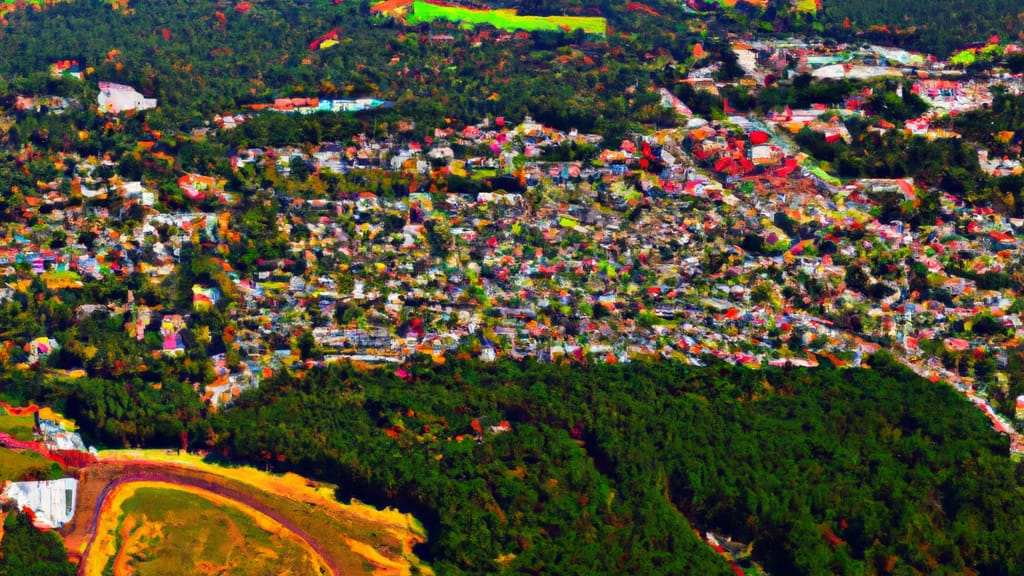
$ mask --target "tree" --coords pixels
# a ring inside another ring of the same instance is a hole
[[[316,341],[311,331],[307,330],[301,333],[295,342],[298,349],[300,358],[304,360],[314,359],[323,354],[318,353]]]
[[[68,561],[67,552],[61,539],[55,532],[42,532],[33,527],[28,515],[18,512],[9,512],[4,522],[4,535],[0,545],[0,576],[72,576],[76,573],[75,566]]]
[[[294,156],[289,160],[290,177],[304,183],[309,177],[311,172],[308,164],[306,160],[299,156]]]

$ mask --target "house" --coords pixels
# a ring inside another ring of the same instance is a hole
[[[163,345],[162,350],[165,355],[176,355],[184,353],[185,348],[181,333],[185,329],[186,325],[183,316],[174,314],[176,315],[165,315],[161,322],[160,333],[163,340]]]
[[[29,363],[33,364],[41,359],[46,357],[53,352],[57,351],[60,347],[56,340],[44,336],[35,339],[25,345],[24,349],[29,355]]]
[[[31,482],[11,482],[0,494],[0,500],[6,503],[14,503],[18,509],[29,511],[37,528],[59,529],[73,518],[76,504],[78,481],[71,477],[58,480]]]
[[[687,117],[693,116],[692,110],[676,96],[668,90],[664,88],[659,88],[658,93],[660,97],[660,105],[666,108],[671,108],[681,115]]]
[[[108,82],[99,82],[100,92],[97,100],[101,111],[115,114],[130,111],[141,111],[156,108],[158,100],[147,98],[129,86]]]
[[[37,426],[42,444],[49,450],[67,452],[89,452],[79,434],[68,428],[74,424],[56,419],[50,419],[40,416],[37,420]]]
[[[221,190],[224,182],[212,177],[190,173],[182,176],[178,181],[178,185],[189,199],[196,201],[202,200],[212,193]]]
[[[79,80],[83,78],[82,69],[80,63],[76,60],[60,60],[50,66],[50,74],[52,78],[73,78]]]
[[[193,309],[197,311],[202,311],[209,310],[219,302],[221,298],[221,291],[216,287],[205,287],[195,283],[192,288],[193,296]]]

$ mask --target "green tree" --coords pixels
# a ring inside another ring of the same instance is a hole
[[[4,522],[4,534],[0,546],[0,576],[73,576],[76,572],[75,566],[68,561],[67,552],[61,539],[55,532],[42,532],[33,527],[27,515],[19,512],[9,512]]]

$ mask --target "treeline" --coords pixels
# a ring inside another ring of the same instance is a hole
[[[210,444],[223,456],[339,482],[341,496],[399,506],[426,521],[431,535],[422,553],[443,573],[519,572],[540,573],[723,573],[728,568],[695,539],[692,526],[752,544],[751,557],[773,573],[801,574],[922,573],[1018,574],[1024,549],[1016,520],[1024,511],[1024,503],[1017,497],[1024,470],[1007,459],[1007,440],[991,431],[982,415],[950,389],[918,378],[881,353],[871,359],[874,370],[749,370],[720,365],[698,369],[671,363],[635,363],[628,366],[569,366],[503,362],[493,365],[451,360],[440,367],[423,361],[409,366],[411,382],[384,371],[361,372],[340,364],[299,378],[280,374],[210,421]]]

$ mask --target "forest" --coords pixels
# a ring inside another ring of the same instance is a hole
[[[444,573],[642,573],[647,574],[726,573],[728,567],[698,541],[692,530],[710,530],[749,545],[750,558],[776,574],[953,573],[1013,574],[1021,571],[1022,541],[1016,521],[1024,511],[1019,495],[1024,469],[1005,457],[1007,440],[991,431],[983,418],[950,388],[926,382],[880,353],[870,359],[873,369],[851,374],[836,369],[752,371],[723,364],[699,369],[671,363],[586,366],[452,361],[439,366],[423,361],[408,366],[412,382],[382,370],[363,372],[343,364],[309,372],[301,380],[284,373],[243,398],[235,408],[212,417],[206,440],[217,455],[339,482],[341,496],[410,510],[427,523],[431,538],[420,553]]]
[[[511,573],[560,573],[729,574],[729,568],[694,533],[709,531],[738,543],[741,558],[781,574],[944,573],[1016,574],[1024,554],[1019,526],[1024,465],[1006,459],[1008,440],[991,430],[983,416],[951,388],[919,379],[883,352],[869,358],[871,370],[785,369],[750,370],[720,363],[700,369],[671,362],[637,362],[627,365],[540,364],[534,361],[485,363],[451,357],[442,365],[420,357],[403,366],[405,373],[335,364],[299,375],[283,371],[246,394],[229,410],[207,415],[172,375],[160,392],[142,381],[122,386],[101,377],[57,383],[4,378],[5,399],[36,398],[76,418],[87,442],[100,446],[185,446],[226,462],[246,462],[277,472],[292,471],[341,485],[337,496],[412,511],[428,527],[429,539],[415,552],[444,574]]]

